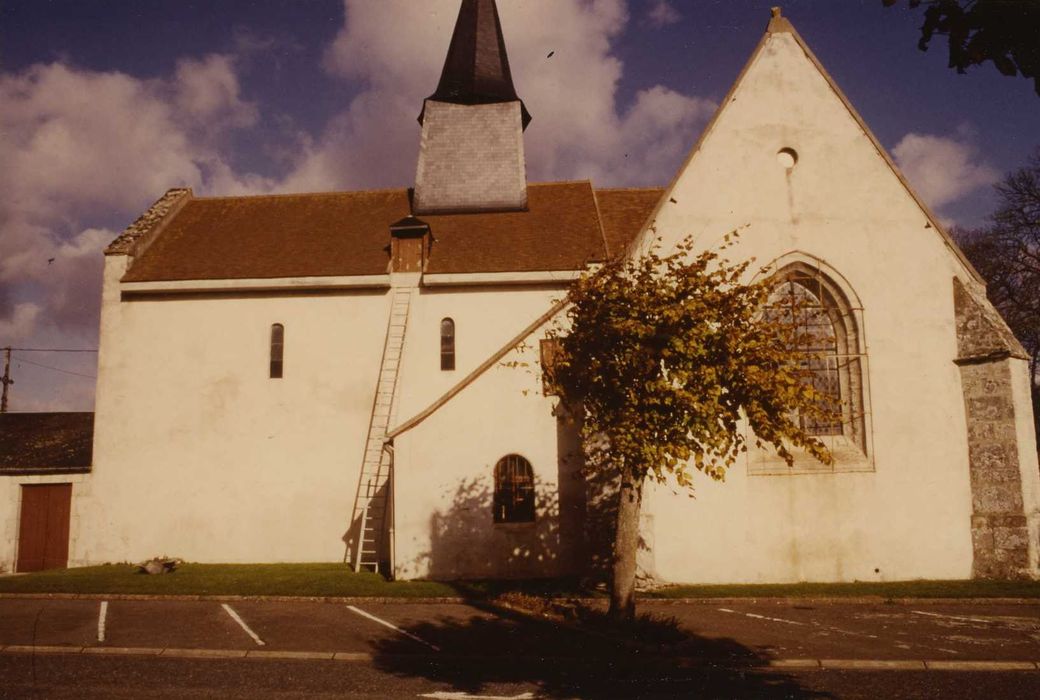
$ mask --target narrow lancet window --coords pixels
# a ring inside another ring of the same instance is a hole
[[[270,347],[270,378],[283,378],[284,330],[283,324],[274,324],[271,326]]]
[[[455,368],[455,322],[450,318],[445,318],[441,320],[440,329],[440,365],[442,371],[453,371]]]

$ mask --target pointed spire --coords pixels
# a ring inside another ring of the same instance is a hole
[[[469,105],[519,101],[512,80],[504,40],[495,0],[463,0],[461,5],[437,91],[427,99],[443,102]],[[521,110],[524,129],[532,119],[521,100]],[[422,113],[419,118],[421,124],[423,119]]]

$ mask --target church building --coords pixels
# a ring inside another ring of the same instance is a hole
[[[71,485],[70,566],[170,555],[194,562],[340,562],[400,578],[459,579],[583,575],[604,549],[601,492],[583,472],[574,419],[543,386],[541,363],[552,355],[545,334],[564,308],[568,284],[610,257],[637,254],[658,238],[666,250],[690,234],[703,250],[740,228],[732,259],[753,258],[806,302],[829,340],[814,372],[842,408],[840,418],[811,426],[836,456],[831,467],[799,454],[791,467],[768,449],[753,449],[720,483],[699,479],[693,499],[682,489],[648,484],[641,527],[643,573],[662,582],[773,582],[1037,577],[1040,573],[1040,486],[1026,355],[989,302],[981,279],[787,19],[775,9],[763,37],[670,184],[662,189],[603,189],[588,181],[528,183],[525,170],[524,130],[539,108],[516,95],[495,0],[463,0],[439,84],[419,111],[419,152],[412,189],[202,198],[188,189],[171,189],[106,248],[92,467]]]

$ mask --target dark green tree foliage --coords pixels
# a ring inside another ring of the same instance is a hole
[[[968,232],[961,232],[959,236],[965,253],[987,282],[987,296],[1002,315],[1031,358],[1030,363],[1035,411],[1040,433],[1040,380],[1040,149],[1037,149],[1026,166],[1009,173],[996,187],[1000,204],[992,217],[993,223],[989,228]]]
[[[742,283],[750,262],[735,264],[721,256],[733,244],[736,234],[729,235],[721,251],[706,251],[694,256],[689,238],[671,254],[661,256],[656,248],[642,256],[613,261],[573,285],[565,323],[555,331],[559,348],[551,381],[565,403],[584,406],[582,435],[588,472],[614,475],[619,491],[613,559],[611,613],[620,619],[633,616],[639,517],[644,481],[649,478],[664,484],[671,478],[681,487],[691,488],[695,469],[719,481],[752,442],[771,446],[791,465],[796,448],[828,464],[832,458],[822,443],[803,429],[799,417],[826,419],[837,410],[823,393],[813,389],[807,356],[797,348],[812,347],[805,311],[793,305],[766,307],[773,284],[768,278],[751,284]]]
[[[934,35],[947,36],[949,53],[949,67],[954,68],[960,73],[965,73],[968,67],[991,61],[1002,74],[1009,76],[1019,75],[1033,80],[1035,92],[1040,96],[1040,0],[907,0],[911,10],[925,5],[924,20],[918,45],[922,51],[927,50]],[[897,4],[900,0],[882,0],[884,6],[889,7]]]

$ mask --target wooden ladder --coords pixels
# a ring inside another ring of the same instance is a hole
[[[396,387],[412,295],[415,287],[395,287],[392,292],[393,296],[379,375],[351,522],[355,536],[347,556],[352,556],[352,566],[356,572],[365,568],[379,573],[381,564],[389,561],[388,516],[392,506],[390,490],[392,486],[392,455],[385,447],[385,441],[396,406]]]

